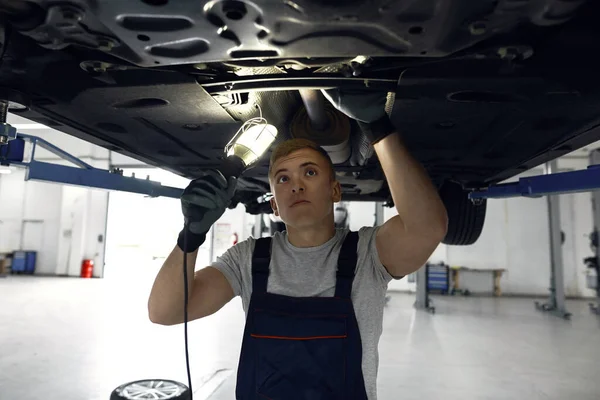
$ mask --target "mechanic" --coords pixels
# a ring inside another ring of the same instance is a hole
[[[398,279],[420,268],[445,236],[447,228],[446,210],[425,170],[409,153],[385,112],[386,95],[378,93],[349,93],[334,90],[323,92],[336,108],[355,120],[374,147],[386,177],[398,215],[378,227],[363,227],[357,232],[335,228],[333,204],[341,200],[341,187],[335,176],[331,160],[324,150],[309,140],[295,139],[283,142],[272,152],[269,173],[272,211],[286,224],[286,231],[261,239],[250,238],[231,247],[211,265],[194,273],[197,251],[209,229],[224,212],[234,192],[235,179],[226,180],[215,172],[192,182],[182,195],[183,216],[189,221],[188,238],[184,245],[184,231],[179,235],[178,244],[166,260],[155,281],[148,303],[150,319],[155,323],[170,325],[184,322],[181,310],[184,298],[182,267],[184,252],[188,258],[189,294],[189,321],[214,314],[235,296],[241,296],[247,319],[239,362],[236,392],[236,399],[376,399],[376,384],[378,365],[378,344],[381,333],[387,285],[394,278]]]

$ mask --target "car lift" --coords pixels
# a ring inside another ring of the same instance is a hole
[[[14,138],[0,145],[0,166],[14,166],[27,168],[25,180],[34,180],[102,189],[112,190],[143,194],[153,197],[162,197],[179,198],[183,192],[183,189],[165,186],[158,182],[149,180],[123,176],[123,171],[119,169],[114,169],[110,171],[96,168],[39,137],[23,134],[16,134]],[[44,162],[35,160],[35,153],[37,145],[42,148],[75,165],[76,167]],[[31,143],[31,148],[27,157],[25,157],[25,142]]]
[[[475,204],[485,199],[495,199],[515,197],[530,197],[534,198],[547,196],[550,233],[551,264],[550,295],[548,302],[541,304],[536,301],[536,308],[541,311],[547,312],[565,319],[569,319],[571,314],[565,308],[562,249],[560,223],[560,205],[558,195],[562,194],[592,191],[593,195],[595,232],[600,229],[600,149],[590,152],[590,166],[584,170],[557,173],[557,161],[553,160],[545,164],[545,174],[522,178],[516,182],[493,185],[487,188],[469,193],[469,197]],[[426,269],[424,266],[416,272],[417,291],[416,296],[415,308],[432,312],[436,311],[428,295]],[[590,304],[591,311],[600,315],[600,281],[596,288],[597,298],[597,304]],[[596,259],[600,261],[600,248],[596,247]]]
[[[23,167],[27,168],[26,180],[32,180],[143,194],[154,197],[180,198],[183,189],[166,186],[152,180],[122,176],[123,170],[115,169],[110,171],[96,168],[41,138],[12,131],[9,135],[1,135],[0,146],[0,165]],[[565,308],[559,206],[558,194],[592,191],[600,188],[600,150],[595,150],[590,155],[590,166],[585,170],[556,173],[556,159],[546,164],[546,174],[522,178],[517,182],[493,185],[488,188],[471,192],[468,197],[475,202],[485,199],[519,197],[536,197],[547,196],[549,213],[551,260],[552,265],[549,302],[542,304],[536,303],[537,308],[568,319],[570,315]],[[432,310],[427,291],[426,276],[422,267],[421,274],[417,273],[417,295],[416,308]],[[38,145],[77,167],[35,161],[35,150]],[[600,206],[594,206],[595,231],[600,228]],[[383,214],[382,205],[377,205],[375,216],[377,225],[383,223]],[[590,307],[595,313],[600,314],[600,288],[597,288],[598,304]],[[600,204],[600,189],[593,194],[594,204]],[[29,156],[25,158],[25,142],[32,143]],[[600,257],[598,249],[596,256]]]
[[[547,196],[550,233],[551,265],[550,294],[548,302],[541,304],[536,301],[536,309],[546,312],[569,320],[571,314],[565,308],[562,249],[560,223],[560,211],[559,194],[593,191],[594,204],[600,204],[600,150],[595,150],[590,153],[590,166],[584,170],[556,173],[557,167],[556,159],[545,164],[545,175],[541,175],[522,178],[517,182],[494,185],[488,188],[470,193],[469,198],[475,202],[481,199],[494,198],[505,198],[522,196],[527,197],[538,197]],[[600,226],[600,212],[599,207],[595,206],[594,211],[595,230]],[[598,306],[594,306],[591,310],[597,310]]]

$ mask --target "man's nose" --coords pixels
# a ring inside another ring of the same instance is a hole
[[[296,181],[298,182],[294,182],[292,186],[292,191],[293,193],[304,192],[305,188],[302,182],[300,181]]]

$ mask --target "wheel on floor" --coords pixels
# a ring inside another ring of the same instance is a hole
[[[151,380],[140,380],[124,384],[116,388],[110,396],[110,400],[122,400],[145,399],[168,400],[191,400],[191,394],[189,388],[185,385],[176,381],[159,379]]]

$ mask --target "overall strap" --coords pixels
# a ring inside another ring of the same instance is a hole
[[[336,282],[335,297],[351,299],[352,286],[357,260],[358,232],[351,231],[347,235],[342,245],[338,259],[338,267],[336,277]]]
[[[269,269],[271,254],[271,237],[266,237],[264,238],[260,238],[256,240],[252,258],[252,287],[253,293],[266,293],[269,273]]]

